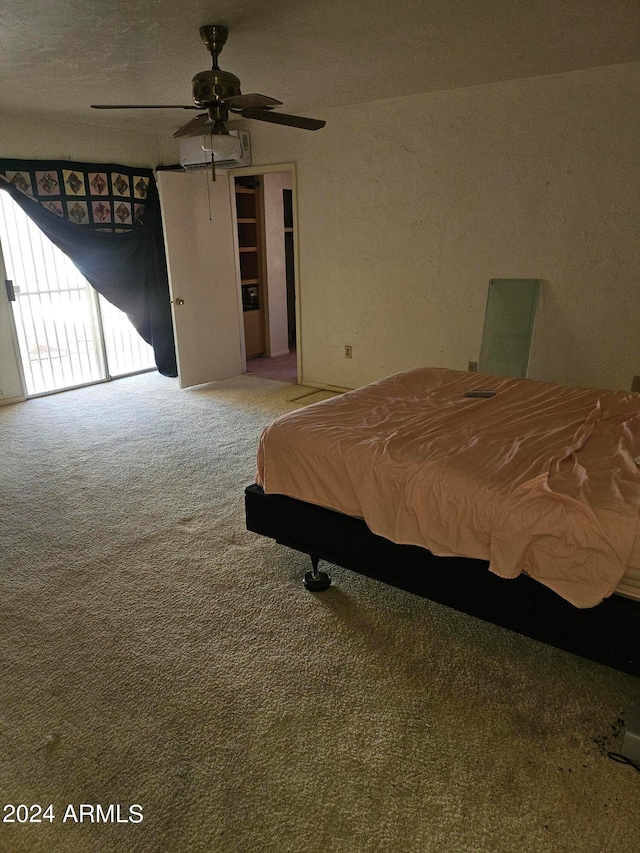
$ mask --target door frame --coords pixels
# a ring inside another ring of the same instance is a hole
[[[247,370],[246,350],[244,336],[242,297],[242,292],[240,276],[235,195],[235,177],[261,176],[267,174],[287,172],[291,174],[292,203],[293,213],[294,269],[296,340],[296,356],[298,384],[302,383],[301,311],[299,261],[298,218],[297,207],[297,179],[296,164],[292,162],[287,162],[282,164],[247,166],[228,170],[229,180],[230,203],[232,208],[235,256],[237,260],[236,269],[239,319],[241,331],[241,351],[243,363],[243,372]],[[268,291],[268,279],[266,285]]]
[[[27,398],[25,376],[20,351],[14,313],[9,298],[6,286],[1,285],[7,280],[1,243],[0,246],[0,331],[4,326],[4,330],[9,332],[9,341],[5,340],[3,354],[3,364],[0,368],[0,387],[7,381],[12,384],[17,384],[19,393],[5,396],[0,388],[0,406],[20,402],[24,402]],[[10,358],[12,352],[14,359]]]

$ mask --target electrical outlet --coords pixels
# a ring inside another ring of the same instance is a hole
[[[473,372],[473,373],[477,372],[478,366],[478,365],[477,361],[469,361],[468,364],[468,372]]]
[[[631,388],[632,392],[640,392],[640,375],[635,375],[633,378],[632,384]]]
[[[345,345],[344,350],[344,357],[348,359],[352,359],[352,346],[350,345]]]

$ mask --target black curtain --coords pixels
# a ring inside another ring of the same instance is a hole
[[[0,187],[5,188],[24,211],[71,260],[98,292],[127,315],[140,336],[153,347],[157,368],[163,375],[176,377],[177,370],[161,215],[156,183],[152,170],[127,167],[115,164],[95,164],[64,161],[31,161],[0,159]]]

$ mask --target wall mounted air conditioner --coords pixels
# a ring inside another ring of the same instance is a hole
[[[179,153],[181,166],[187,170],[195,170],[211,168],[211,152],[204,151],[202,147],[203,136],[187,137],[179,139]],[[216,169],[232,168],[251,165],[251,148],[249,131],[239,131],[229,130],[230,135],[240,138],[242,151],[238,157],[231,159],[221,159],[215,158],[215,165]]]

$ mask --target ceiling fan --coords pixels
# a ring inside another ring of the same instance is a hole
[[[194,105],[90,105],[95,109],[181,109],[206,111],[195,117],[173,134],[174,138],[209,135],[213,147],[215,143],[215,137],[230,137],[225,125],[230,112],[239,114],[243,118],[269,122],[309,130],[316,130],[325,126],[325,121],[276,112],[273,107],[280,106],[282,102],[260,94],[241,94],[240,81],[234,74],[221,70],[218,64],[218,57],[227,40],[228,29],[220,25],[207,25],[200,28],[200,36],[212,56],[212,70],[198,73],[192,80]],[[216,150],[207,146],[206,150]]]

